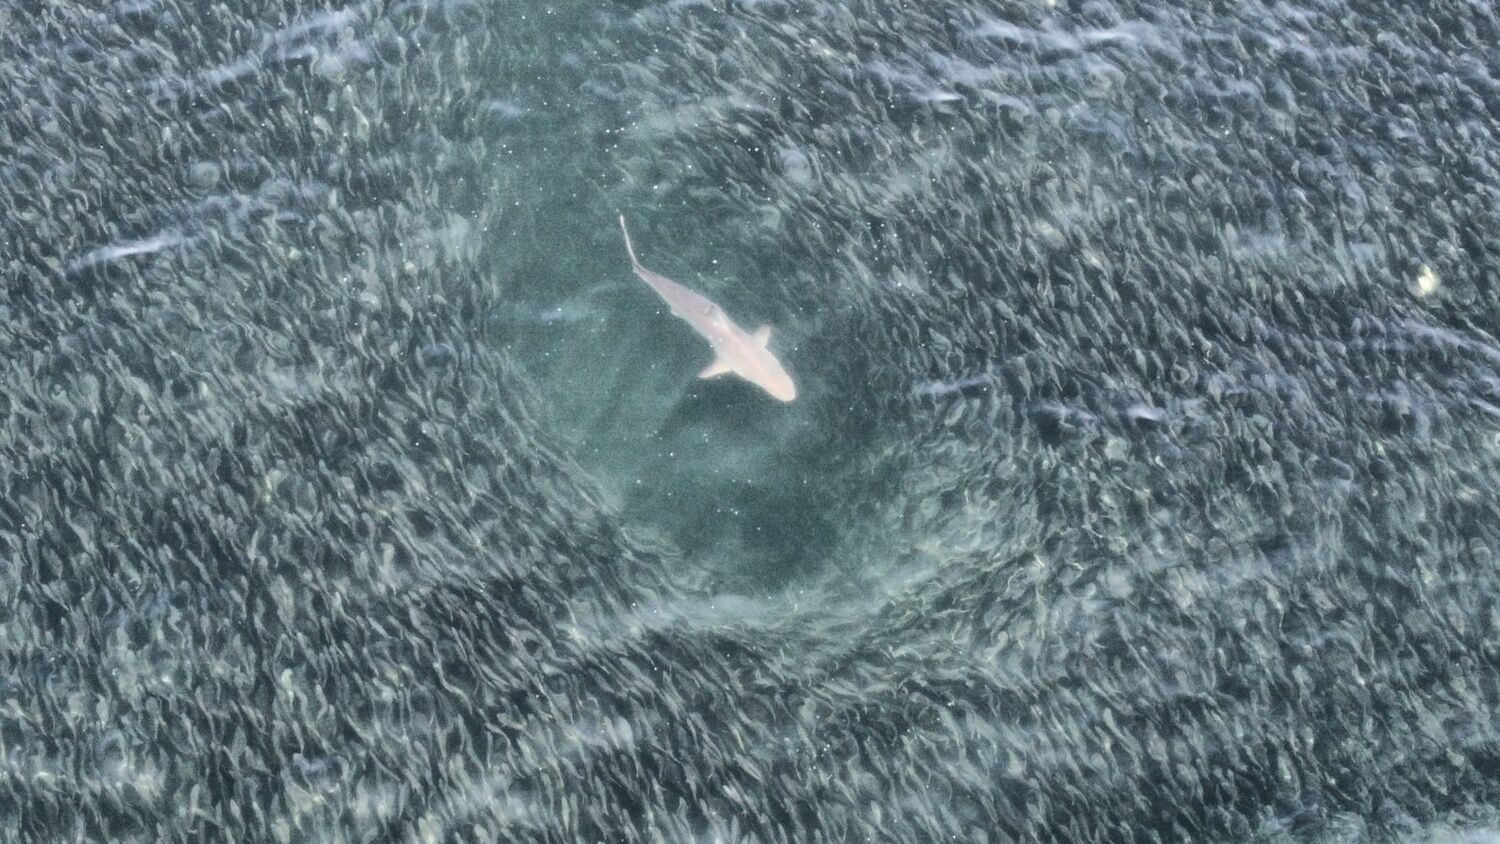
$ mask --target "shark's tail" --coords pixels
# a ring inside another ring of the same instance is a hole
[[[632,264],[635,269],[641,266],[634,252],[628,232],[623,214],[621,214],[619,219],[626,247]]]

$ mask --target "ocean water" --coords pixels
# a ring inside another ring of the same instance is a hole
[[[1500,832],[1500,16],[1493,2],[778,2],[39,2],[6,0],[0,22],[0,841],[1495,841]],[[616,219],[624,213],[643,264],[710,297],[747,330],[764,323],[800,394],[785,405],[735,377],[698,380],[710,349],[631,273]]]

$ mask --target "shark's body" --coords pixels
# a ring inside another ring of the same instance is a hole
[[[701,378],[709,378],[731,372],[758,386],[775,398],[785,402],[792,401],[796,395],[795,385],[776,357],[767,348],[770,335],[770,325],[762,325],[753,333],[746,332],[730,320],[721,307],[705,297],[661,275],[644,268],[636,258],[622,214],[620,222],[627,249],[635,274],[655,291],[668,305],[672,313],[685,321],[710,344],[716,355],[715,360],[699,374]]]

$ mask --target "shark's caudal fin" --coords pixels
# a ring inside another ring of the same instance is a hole
[[[707,379],[716,377],[731,372],[731,367],[721,359],[716,359],[701,371],[698,377],[701,379]]]
[[[758,347],[765,348],[770,340],[771,328],[769,324],[761,324],[752,335],[753,340]]]
[[[640,269],[641,265],[634,251],[626,226],[626,222],[622,213],[619,220],[628,254],[634,268]]]

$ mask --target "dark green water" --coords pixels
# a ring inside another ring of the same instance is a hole
[[[1500,24],[1489,4],[860,3],[572,4],[417,2],[237,7],[177,2],[0,5],[0,789],[0,840],[993,841],[1489,840],[1500,827],[1500,527]],[[714,299],[747,331],[764,322],[800,393],[784,405],[737,378],[697,380],[710,349],[631,274],[615,218],[623,212],[644,264]]]

